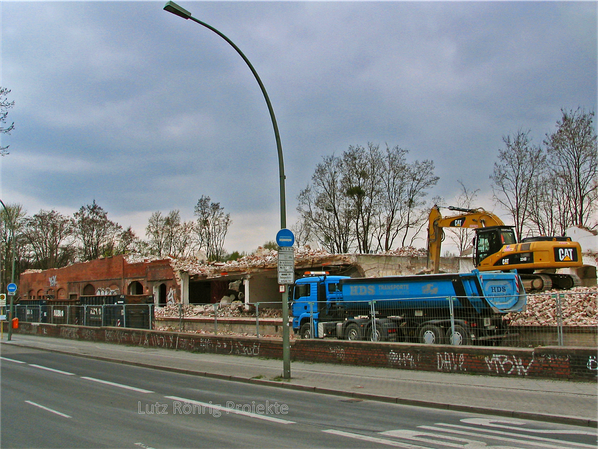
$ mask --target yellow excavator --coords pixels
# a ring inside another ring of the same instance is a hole
[[[441,251],[441,245],[444,238],[443,227],[470,228],[475,231],[473,250],[473,266],[481,271],[504,271],[517,269],[527,292],[535,292],[555,289],[569,289],[582,283],[576,274],[562,274],[555,271],[560,268],[575,268],[583,265],[580,243],[572,241],[570,237],[536,237],[524,238],[521,242],[517,242],[514,227],[505,225],[499,217],[481,208],[473,209],[451,207],[447,209],[460,213],[449,217],[442,217],[439,207],[436,205],[430,210],[428,232],[428,266],[434,273],[438,273]]]

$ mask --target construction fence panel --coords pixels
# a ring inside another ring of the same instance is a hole
[[[512,331],[513,337],[504,342],[506,346],[528,347],[549,346],[567,346],[598,347],[598,292],[594,290],[578,291],[574,290],[566,291],[541,293],[528,295],[527,307],[524,312],[509,314],[506,318]]]
[[[334,337],[353,340],[388,341],[430,344],[502,346],[517,347],[564,346],[598,347],[598,300],[596,292],[552,292],[544,294],[528,295],[528,304],[525,312],[497,313],[487,306],[482,298],[450,297],[427,298],[423,300],[412,300],[332,302],[314,302],[304,306],[307,316],[304,326],[309,326],[309,336]],[[333,326],[321,324],[333,322]],[[319,323],[320,328],[316,329],[315,323]]]
[[[232,303],[217,303],[184,305],[179,303],[156,309],[156,316],[163,318],[171,318],[178,321],[178,325],[176,329],[180,332],[191,331],[193,328],[190,322],[200,320],[202,324],[200,327],[202,331],[218,334],[226,333],[260,337],[265,335],[272,336],[272,320],[276,321],[273,327],[280,328],[281,302],[273,302],[245,303],[236,301]],[[251,320],[253,324],[247,325],[247,320]]]
[[[49,305],[45,304],[31,305],[15,305],[15,315],[21,322],[59,324],[67,324],[99,327],[104,326],[112,326],[133,328],[152,329],[154,321],[153,314],[154,304],[113,304],[91,305]]]

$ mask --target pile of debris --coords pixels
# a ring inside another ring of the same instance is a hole
[[[255,253],[244,256],[234,261],[220,262],[206,262],[205,260],[196,258],[192,259],[171,259],[171,264],[175,273],[182,272],[188,273],[191,277],[196,276],[208,278],[216,278],[225,274],[236,273],[243,273],[258,269],[276,269],[278,264],[278,251],[267,249],[260,247]],[[313,249],[307,245],[300,247],[294,248],[295,265],[298,269],[304,266],[309,266],[326,264],[332,261],[339,263],[345,262],[347,263],[351,262],[355,256],[348,254],[342,254],[340,255],[332,254],[322,249]]]
[[[256,334],[252,333],[243,333],[228,331],[220,331],[219,329],[217,335],[221,336],[225,335],[235,337],[256,337]],[[183,332],[187,334],[191,334],[208,335],[213,336],[214,332],[211,330],[197,329],[199,330],[184,330]],[[169,332],[177,332],[181,331],[176,327],[168,326],[159,326],[154,329],[158,331]],[[280,335],[260,334],[260,338],[280,338]],[[298,338],[293,332],[290,332],[289,339],[294,340]]]
[[[393,250],[388,251],[382,254],[388,255],[404,257],[427,257],[427,249],[423,248],[415,248],[410,246],[408,247],[404,247]]]
[[[217,317],[230,318],[239,318],[243,317],[256,318],[256,309],[254,304],[246,304],[239,301],[235,301],[230,304],[211,304],[189,305],[183,305],[175,304],[155,309],[155,316],[158,318],[170,318],[177,319],[182,318],[205,317],[213,317],[216,311]],[[262,308],[258,308],[259,318],[282,318],[281,309]]]
[[[563,326],[598,326],[598,286],[578,287],[565,291],[553,291],[541,294],[528,295],[527,308],[525,312],[509,314],[506,318],[510,320],[510,325],[515,326],[557,326],[559,320],[555,295],[560,295],[561,321]]]

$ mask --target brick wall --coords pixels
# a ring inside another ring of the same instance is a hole
[[[291,342],[291,359],[297,361],[306,361],[427,371],[506,376],[597,381],[598,365],[596,348],[546,347],[525,349],[480,347],[456,347],[445,345],[421,345],[397,343],[352,342],[332,340],[299,340]],[[170,332],[102,327],[20,323],[20,328],[16,332],[46,336],[138,346],[182,350],[205,353],[226,354],[272,358],[282,358],[282,340],[278,338],[256,338]]]
[[[23,298],[29,298],[43,292],[43,296],[50,291],[66,290],[68,299],[72,295],[81,296],[86,285],[91,284],[95,290],[102,289],[118,290],[118,294],[128,294],[127,288],[132,281],[139,281],[144,289],[143,294],[151,295],[153,283],[165,282],[168,287],[178,289],[178,285],[174,278],[174,273],[168,260],[159,260],[148,262],[127,263],[123,255],[76,264],[67,267],[47,270],[40,272],[26,272],[21,275],[19,287],[20,293]]]

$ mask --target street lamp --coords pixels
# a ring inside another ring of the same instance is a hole
[[[0,198],[0,203],[4,209],[8,220],[10,219],[11,234],[12,250],[12,264],[11,283],[14,283],[15,277],[15,254],[16,244],[14,236],[14,223],[12,217],[3,201]],[[10,298],[10,304],[8,316],[8,333],[7,337],[8,341],[11,341],[12,333],[12,325],[13,311],[14,297],[11,293]]]
[[[279,169],[280,201],[280,215],[281,229],[286,229],[286,209],[285,186],[285,179],[282,147],[278,127],[275,116],[269,97],[263,84],[257,72],[249,60],[239,48],[225,35],[215,28],[204,22],[192,17],[191,13],[178,5],[172,1],[168,1],[163,9],[187,20],[189,19],[214,32],[230,44],[246,63],[253,74],[261,90],[267,105],[274,131],[278,156]],[[290,379],[290,331],[288,323],[288,288],[285,288],[283,293],[282,302],[283,328],[283,378]]]

